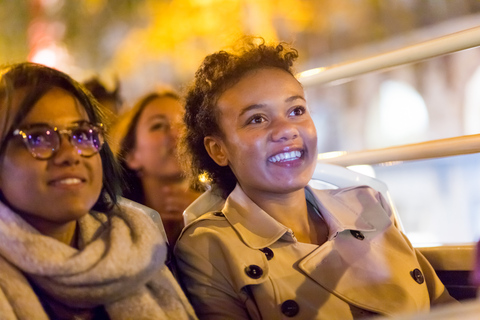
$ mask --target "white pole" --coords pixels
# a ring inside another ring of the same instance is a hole
[[[305,86],[326,83],[337,80],[344,79],[370,72],[405,64],[416,62],[433,57],[475,47],[480,46],[480,26],[459,32],[391,52],[356,61],[333,66],[326,68],[318,68],[305,71],[298,74],[297,76],[300,82]]]
[[[435,158],[465,154],[480,153],[480,134],[475,134],[451,138],[435,140],[425,142],[385,148],[355,152],[331,152],[318,155],[318,162],[325,163],[334,164],[342,166],[361,165],[365,164],[367,165],[394,162]]]

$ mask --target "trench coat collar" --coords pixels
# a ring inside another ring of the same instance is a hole
[[[224,207],[222,211],[226,218],[242,239],[246,245],[254,249],[259,249],[270,246],[281,238],[286,241],[295,242],[296,240],[291,229],[285,226],[276,220],[254,203],[244,192],[238,183],[236,187],[232,192],[227,199]],[[305,191],[306,199],[316,207],[327,224],[329,229],[329,240],[334,239],[338,233],[345,230],[373,231],[376,229],[361,217],[362,210],[362,206],[350,206],[342,202],[341,197],[337,197],[338,190],[319,190],[306,186]]]

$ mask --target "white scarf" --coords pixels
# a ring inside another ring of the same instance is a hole
[[[108,214],[93,212],[78,220],[80,250],[73,248],[55,239],[41,234],[0,201],[0,319],[49,319],[25,276],[55,301],[73,308],[93,308],[100,305],[104,306],[111,319],[196,319],[193,310],[165,264],[167,248],[158,228],[142,209],[127,200],[123,200],[120,205]]]

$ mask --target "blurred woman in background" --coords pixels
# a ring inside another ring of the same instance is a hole
[[[183,174],[176,155],[176,151],[183,110],[178,94],[171,90],[160,90],[143,96],[133,108],[121,116],[112,131],[115,141],[115,153],[124,170],[124,175],[126,182],[126,187],[122,193],[125,197],[143,204],[159,212],[165,228],[170,245],[174,245],[184,225],[182,215],[186,207],[198,197],[200,193],[191,189]]]
[[[75,81],[62,72],[44,66],[28,63],[23,63],[2,69],[0,86],[0,318],[6,319],[196,319],[193,310],[165,264],[167,247],[161,232],[149,216],[150,212],[143,206],[117,198],[118,178],[115,162],[104,132],[104,112],[96,100]]]

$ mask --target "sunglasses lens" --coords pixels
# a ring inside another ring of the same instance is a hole
[[[52,156],[53,153],[58,146],[60,141],[58,135],[53,130],[46,128],[32,128],[26,132],[29,150],[34,156],[40,159],[46,159]]]
[[[79,154],[85,157],[89,157],[99,152],[104,143],[103,128],[92,124],[84,124],[79,126],[63,130],[58,130],[45,125],[35,126],[25,129],[19,129],[13,132],[13,135],[21,135],[28,149],[35,158],[45,160],[52,157],[61,144],[61,137],[67,135],[69,141],[75,148]]]
[[[93,126],[86,126],[73,129],[71,135],[71,142],[80,152],[84,156],[88,157],[93,155],[97,153],[102,148],[104,140],[100,129]]]

